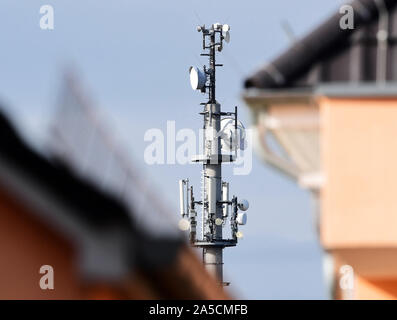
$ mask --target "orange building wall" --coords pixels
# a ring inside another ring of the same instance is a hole
[[[366,247],[397,247],[397,137],[397,99],[329,99],[323,98],[320,103],[322,124],[321,147],[322,166],[325,177],[325,184],[321,191],[321,237],[323,245],[327,248]]]
[[[373,280],[359,276],[357,276],[355,280],[355,299],[366,300],[393,300],[397,298],[397,279],[373,279]]]
[[[35,218],[22,203],[11,197],[1,189],[0,190],[0,280],[0,299],[82,299],[87,298],[100,299],[123,298],[121,292],[105,286],[86,286],[77,273],[76,258],[73,248],[63,239],[53,232],[40,221]],[[42,290],[39,285],[40,278],[44,275],[39,272],[41,265],[51,265],[54,270],[54,290]]]
[[[397,99],[349,99],[319,98],[321,120],[321,160],[322,170],[325,176],[325,182],[320,194],[321,203],[320,230],[321,241],[324,247],[331,252],[338,266],[349,265],[354,268],[354,289],[352,294],[345,294],[338,285],[340,275],[336,267],[336,297],[354,299],[397,299],[397,145]]]
[[[320,207],[318,221],[320,240],[323,247],[332,257],[334,268],[335,298],[351,297],[359,299],[397,299],[397,92],[395,97],[329,97],[318,95],[302,98],[286,95],[283,99],[281,94],[268,95],[245,99],[254,113],[260,115],[265,109],[272,116],[286,121],[292,125],[289,132],[284,124],[283,130],[290,134],[290,152],[293,147],[298,148],[297,154],[305,152],[298,138],[299,129],[319,130],[312,140],[312,149],[319,147],[320,158],[314,158],[315,152],[310,155],[310,160],[315,161],[314,169],[322,173],[323,179],[315,193],[318,198]],[[345,264],[353,267],[355,279],[354,295],[342,293],[339,282],[341,276],[339,268]],[[306,127],[303,125],[315,123],[307,120],[315,119],[319,117],[319,126]]]

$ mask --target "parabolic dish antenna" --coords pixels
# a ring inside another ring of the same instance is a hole
[[[189,69],[190,79],[190,83],[193,90],[202,90],[205,86],[205,84],[207,80],[206,74],[201,70],[196,67],[191,66]]]

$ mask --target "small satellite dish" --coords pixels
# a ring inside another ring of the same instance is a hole
[[[207,77],[204,71],[201,70],[196,67],[191,66],[189,69],[190,79],[190,83],[193,90],[202,90],[205,86],[206,80],[207,82]]]
[[[238,208],[243,211],[247,211],[249,208],[249,202],[246,200],[245,199],[241,200],[238,204]]]
[[[238,239],[242,239],[243,237],[243,233],[241,231],[237,231],[239,232],[236,232],[236,236]]]
[[[190,226],[190,222],[186,219],[182,219],[178,222],[178,226],[181,231],[185,231],[189,230]]]
[[[241,121],[237,120],[237,135],[235,129],[235,120],[232,118],[223,118],[221,121],[221,129],[220,133],[222,150],[227,152],[231,152],[237,149],[245,150],[245,141],[246,135],[244,126]],[[237,137],[237,142],[236,140]]]
[[[219,218],[218,217],[215,221],[215,223],[217,226],[221,226],[223,223],[223,219]]]

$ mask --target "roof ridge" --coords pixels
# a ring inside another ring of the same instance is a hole
[[[341,16],[339,12],[335,13],[318,27],[298,41],[270,63],[265,66],[245,80],[244,87],[249,88],[253,87],[260,88],[275,88],[283,86],[291,80],[294,79],[303,72],[309,69],[309,67],[316,63],[320,57],[336,44],[349,38],[363,26],[367,25],[375,20],[379,15],[379,0],[354,0],[353,2],[345,3],[351,5],[354,9],[355,14],[354,18],[355,24],[355,29],[341,29],[339,25]],[[383,0],[388,11],[397,5],[397,0]]]

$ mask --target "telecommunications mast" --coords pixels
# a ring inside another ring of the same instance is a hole
[[[202,104],[204,109],[200,114],[204,119],[203,154],[193,157],[192,162],[199,162],[203,164],[201,194],[201,200],[196,202],[193,191],[193,187],[189,185],[189,179],[179,180],[180,196],[180,213],[182,217],[180,228],[184,230],[189,230],[189,238],[192,246],[202,248],[203,252],[203,262],[207,270],[216,277],[222,285],[229,285],[223,282],[223,248],[236,246],[238,239],[242,237],[242,233],[238,229],[239,225],[245,225],[247,218],[246,213],[239,211],[246,211],[249,206],[248,201],[244,200],[238,201],[236,195],[229,199],[229,183],[222,181],[222,163],[236,161],[238,149],[243,149],[245,134],[244,127],[237,117],[237,106],[233,112],[222,112],[220,104],[216,100],[216,88],[215,83],[216,67],[223,66],[216,63],[216,51],[222,52],[224,40],[227,44],[230,40],[230,27],[226,24],[215,23],[208,29],[204,26],[198,26],[197,31],[202,33],[202,45],[205,52],[200,55],[209,57],[209,65],[202,68],[189,67],[190,81],[192,88],[208,94],[208,101]],[[196,206],[201,206],[201,219],[197,219]],[[201,232],[197,232],[197,226],[201,226]],[[228,223],[231,228],[225,228]]]

